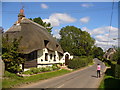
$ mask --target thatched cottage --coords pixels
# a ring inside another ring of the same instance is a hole
[[[111,60],[113,56],[113,54],[117,51],[113,48],[109,48],[105,53],[105,54],[102,56],[108,60]]]
[[[25,48],[21,51],[24,55],[24,56],[27,60],[22,66],[23,68],[38,67],[44,66],[47,65],[51,65],[55,63],[65,63],[65,59],[61,59],[63,58],[63,51],[60,45],[48,32],[44,27],[26,18],[25,17],[23,8],[22,10],[21,8],[20,13],[18,16],[18,21],[10,28],[4,33],[7,34],[8,34],[9,38],[13,39],[14,38],[18,38],[22,36],[21,42],[20,43],[20,47],[23,48]],[[68,57],[67,58],[68,60]]]

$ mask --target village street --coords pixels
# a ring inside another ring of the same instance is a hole
[[[95,63],[95,64],[86,68],[79,70],[76,71],[68,74],[53,78],[45,80],[43,80],[39,82],[29,85],[23,86],[20,88],[97,88],[100,83],[100,82],[102,79],[102,77],[101,78],[97,78],[96,75],[96,67],[98,63],[102,65],[101,66],[102,72],[101,73],[103,77],[103,74],[105,69],[105,65],[100,61],[96,59],[94,59]]]

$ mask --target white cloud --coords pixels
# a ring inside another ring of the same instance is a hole
[[[86,27],[82,27],[81,30],[86,31],[89,33],[91,34],[89,35],[93,35],[91,33],[92,31]]]
[[[49,22],[50,22],[52,26],[59,26],[60,24],[67,23],[71,23],[76,21],[76,19],[65,13],[56,13],[52,14],[48,19],[43,19],[43,21],[48,23]]]
[[[57,37],[55,38],[60,39],[61,38],[59,32],[61,30],[55,29],[54,32],[53,37]]]
[[[92,37],[94,37],[96,41],[96,45],[103,48],[105,50],[113,46],[113,45],[116,46],[118,45],[118,40],[113,40],[113,38],[118,38],[118,28],[114,27],[110,26],[112,27],[108,26],[104,26],[106,27],[102,27],[96,28],[92,30],[91,30],[86,27],[84,27],[81,29],[90,33]],[[109,35],[109,31],[110,29],[110,33]]]
[[[92,30],[92,35],[97,35],[102,34],[109,33],[109,29],[110,31],[110,35],[115,34],[119,33],[118,32],[118,28],[112,27],[113,26],[109,27],[111,26],[107,26],[98,28]]]
[[[41,4],[41,8],[46,9],[48,9],[48,6],[45,4]]]
[[[60,39],[61,38],[59,34],[54,34],[53,37],[57,37],[55,38]]]
[[[89,17],[84,17],[80,19],[80,22],[83,23],[88,23],[90,19]]]
[[[93,6],[93,4],[89,3],[84,3],[80,5],[83,7],[88,8]]]
[[[102,42],[108,41],[108,38],[106,36],[102,35],[99,35],[95,36],[96,39],[100,41],[104,41]]]

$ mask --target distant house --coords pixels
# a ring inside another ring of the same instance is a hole
[[[113,48],[109,48],[105,53],[105,54],[102,56],[108,60],[110,60],[113,56],[113,54],[117,51]]]
[[[24,10],[22,9],[21,8],[20,13],[18,16],[18,21],[11,27],[5,32],[5,36],[6,34],[10,37],[9,38],[13,39],[14,38],[18,38],[22,36],[21,42],[20,43],[20,47],[24,49],[21,51],[19,51],[23,53],[25,58],[26,58],[26,61],[23,65],[22,63],[22,68],[25,69],[33,67],[39,67],[46,66],[58,63],[65,63],[65,59],[62,59],[63,55],[63,51],[60,45],[48,32],[44,27],[26,18],[25,18],[24,14]]]

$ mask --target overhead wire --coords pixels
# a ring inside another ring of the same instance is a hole
[[[110,19],[110,25],[108,35],[108,40],[106,48],[107,49],[109,45],[110,40],[110,36],[112,27],[112,22],[113,14],[114,4],[114,0],[113,0],[112,5],[112,9]]]

